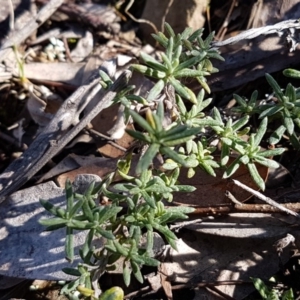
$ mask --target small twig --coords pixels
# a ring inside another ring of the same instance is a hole
[[[69,61],[73,63],[74,62],[71,56],[71,54],[67,39],[66,37],[63,37],[63,41],[65,49],[66,57],[67,57]]]
[[[226,34],[227,28],[229,24],[230,17],[234,8],[234,7],[236,4],[236,0],[233,0],[230,7],[226,17],[223,23],[221,28],[218,33],[216,37],[216,39],[221,40],[219,39],[223,39],[224,35]]]
[[[202,219],[196,219],[194,220],[181,222],[178,224],[172,225],[170,226],[170,230],[175,230],[177,232],[184,227],[190,225],[200,223],[202,222]]]
[[[239,205],[244,205],[239,201],[228,191],[226,191],[225,194],[225,196],[229,198],[233,203]]]
[[[249,192],[253,195],[270,205],[275,207],[282,211],[292,215],[298,218],[300,218],[300,215],[297,213],[289,209],[278,203],[270,198],[265,196],[259,192],[252,189],[238,181],[239,180],[232,179],[234,183],[235,184],[245,190]]]
[[[129,11],[129,10],[133,4],[135,0],[130,0],[130,1],[127,5],[125,9],[125,13],[134,21],[138,23],[145,23],[152,27],[155,33],[158,33],[158,30],[154,24],[148,20],[144,19],[138,19],[133,16]]]
[[[174,0],[170,0],[167,5],[165,12],[162,18],[162,26],[161,30],[162,32],[164,31],[164,27],[165,21],[170,9],[173,4]]]
[[[97,131],[93,129],[89,129],[87,130],[94,134],[104,139],[108,140],[108,143],[115,147],[116,148],[122,151],[126,152],[127,150],[127,149],[121,146],[114,142],[114,139],[113,139],[108,136]]]

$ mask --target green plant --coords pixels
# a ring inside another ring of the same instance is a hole
[[[300,92],[299,88],[296,88],[289,83],[284,91],[280,87],[273,77],[266,73],[266,78],[274,93],[275,99],[269,103],[261,103],[257,102],[257,92],[253,93],[249,102],[237,95],[233,95],[239,106],[235,108],[235,111],[248,114],[258,114],[258,118],[261,119],[268,117],[271,122],[280,119],[280,124],[278,128],[274,130],[269,139],[269,143],[273,145],[278,144],[286,131],[293,146],[297,149],[300,149],[300,145],[296,128],[300,130]],[[286,76],[298,78],[298,71],[288,69],[283,72]]]
[[[264,283],[260,278],[251,278],[252,281],[256,289],[260,294],[262,298],[262,299],[271,300],[292,300],[296,299],[294,297],[293,291],[290,287],[290,289],[283,292],[280,292],[274,288],[271,288]]]
[[[76,269],[68,268],[63,270],[67,273],[79,277],[64,287],[62,292],[71,296],[78,292],[85,297],[99,298],[102,293],[97,280],[106,271],[115,268],[117,262],[122,263],[124,282],[129,286],[132,274],[138,281],[143,282],[141,265],[158,266],[159,262],[155,257],[153,247],[154,231],[162,236],[169,245],[176,249],[176,236],[169,228],[167,224],[186,217],[194,209],[186,207],[166,207],[164,200],[171,202],[175,192],[193,192],[195,187],[187,185],[180,185],[178,178],[182,168],[188,168],[188,176],[193,177],[198,167],[203,169],[215,177],[215,168],[224,167],[224,177],[230,177],[243,163],[247,166],[252,177],[260,188],[264,190],[264,182],[257,171],[255,164],[259,163],[269,167],[277,167],[278,163],[268,158],[283,153],[284,147],[267,150],[260,149],[260,144],[267,130],[268,116],[272,116],[270,110],[266,113],[260,112],[261,124],[251,132],[247,141],[242,137],[250,131],[250,126],[246,127],[252,114],[256,112],[256,101],[257,93],[253,94],[249,103],[240,97],[236,96],[238,104],[237,111],[243,114],[239,120],[224,117],[215,107],[210,115],[203,111],[211,104],[211,99],[205,99],[205,91],[210,92],[205,77],[217,71],[212,65],[211,59],[222,59],[217,50],[210,46],[213,34],[202,40],[203,29],[193,33],[191,29],[187,29],[182,33],[176,35],[167,23],[165,27],[169,37],[161,33],[153,36],[165,50],[157,60],[146,54],[141,55],[144,64],[133,64],[133,69],[157,81],[146,98],[131,94],[132,86],[119,94],[115,101],[124,104],[126,119],[132,118],[140,130],[126,130],[129,134],[139,141],[142,149],[136,170],[132,170],[132,153],[128,153],[126,157],[118,162],[116,170],[110,174],[96,187],[93,183],[83,195],[74,193],[70,182],[66,182],[66,195],[67,203],[65,209],[56,207],[44,200],[40,200],[43,207],[55,217],[39,221],[51,231],[60,228],[66,228],[66,239],[65,246],[67,259],[74,261],[74,230],[87,230],[85,243],[79,252],[82,261]],[[186,85],[185,78],[193,78],[199,82],[203,88],[197,96]],[[222,148],[220,161],[214,157],[218,147],[212,146],[214,141],[218,142]],[[146,108],[146,118],[142,117],[133,107],[139,106]],[[104,196],[109,200],[106,206],[96,204],[99,196]],[[103,87],[112,83],[109,77],[101,72]],[[153,163],[154,158],[160,156],[162,160],[161,166],[155,167]],[[94,239],[102,240],[102,246],[95,248]],[[286,113],[286,99],[282,97],[282,111]],[[293,133],[288,121],[283,118],[285,126],[289,127],[288,132]],[[232,164],[228,165],[230,155],[237,157]],[[289,88],[288,96],[295,99],[293,90]],[[113,180],[117,175],[123,179],[118,184]],[[161,96],[167,94],[170,108]],[[273,81],[272,86],[281,95]],[[142,238],[146,238],[146,243],[142,244]]]

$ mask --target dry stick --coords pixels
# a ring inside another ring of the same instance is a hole
[[[229,20],[233,10],[236,3],[236,0],[233,0],[230,7],[226,17],[216,37],[218,40],[223,39],[224,35],[225,35],[227,30],[226,28],[228,28]]]
[[[28,22],[23,28],[16,32],[4,43],[0,49],[0,62],[6,59],[7,56],[11,53],[12,49],[12,47],[18,45],[24,41],[26,39],[43,23],[63,4],[64,0],[50,0],[49,3],[44,6],[35,17]]]
[[[259,192],[252,189],[237,180],[233,179],[232,179],[234,183],[235,184],[245,190],[249,192],[253,195],[270,205],[275,207],[282,211],[292,215],[298,218],[300,218],[300,215],[297,213],[293,211],[278,203],[270,198],[265,196]]]
[[[246,204],[242,203],[244,204],[230,204],[222,205],[214,207],[215,206],[203,207],[196,207],[194,211],[195,212],[190,213],[190,215],[198,215],[196,216],[202,215],[206,216],[207,215],[213,215],[226,214],[238,212],[247,212],[251,213],[255,212],[264,213],[282,213],[283,211],[271,205],[265,204]],[[281,205],[287,209],[289,209],[295,211],[300,211],[300,203],[287,203]]]

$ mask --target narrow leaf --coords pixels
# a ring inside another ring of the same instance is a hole
[[[264,191],[265,189],[265,185],[264,180],[263,180],[258,172],[256,167],[254,163],[249,163],[247,166],[248,169],[252,178],[259,188]]]

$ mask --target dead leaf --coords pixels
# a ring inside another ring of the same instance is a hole
[[[75,62],[80,62],[84,60],[93,50],[93,46],[94,42],[93,40],[93,36],[90,31],[86,31],[84,37],[83,37],[78,41],[74,50],[72,50],[71,55],[72,60]]]
[[[215,169],[216,177],[210,175],[202,169],[198,168],[195,175],[191,178],[187,178],[186,172],[182,172],[179,177],[180,184],[186,184],[194,186],[198,189],[192,193],[174,193],[174,201],[176,204],[180,204],[198,206],[202,207],[227,203],[231,201],[225,196],[225,192],[228,191],[240,202],[244,202],[249,199],[252,195],[249,193],[234,185],[230,178],[228,179],[221,179],[225,170],[219,169]],[[252,178],[246,166],[242,164],[239,169],[234,174],[232,178],[238,180],[253,189],[258,190],[258,188]],[[268,173],[268,168],[257,163],[256,166],[261,177],[266,180]],[[234,158],[230,158],[229,164],[233,162]]]
[[[33,80],[44,81],[44,80],[51,81],[57,81],[67,83],[76,86],[80,86],[82,82],[83,70],[86,63],[64,63],[60,62],[58,63],[30,63],[24,65],[24,72],[29,80]],[[14,76],[19,76],[18,69],[14,69]]]
[[[113,128],[117,120],[119,105],[113,105],[103,110],[100,114],[96,116],[92,122],[93,128],[97,131],[105,135],[107,135],[109,131]],[[105,145],[98,148],[98,151],[103,155],[107,157],[116,158],[124,155],[126,153],[119,148],[118,148],[111,144],[107,143]],[[119,139],[115,141],[116,144],[126,149],[128,149],[132,144],[135,139],[125,132],[124,132],[123,136]],[[134,125],[129,124],[125,127],[132,130]]]
[[[93,174],[98,176],[102,178],[109,173],[115,170],[116,166],[116,159],[99,158],[96,161],[93,157],[92,159],[92,163],[88,163],[88,160],[85,161],[86,165],[65,173],[58,176],[56,180],[58,184],[60,187],[64,187],[65,185],[66,180],[69,179],[72,183],[78,175],[85,174]]]

